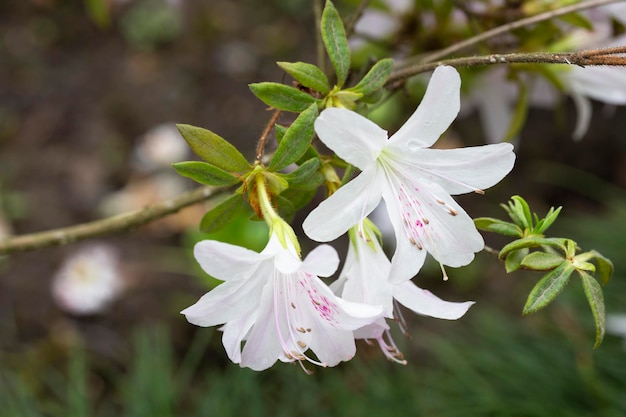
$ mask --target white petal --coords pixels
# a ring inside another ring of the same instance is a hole
[[[429,182],[434,182],[440,185],[450,194],[460,194],[488,188],[496,184],[510,172],[514,165],[515,157],[511,143],[500,143],[496,144],[456,149],[423,149],[410,153],[410,160],[407,172],[424,178]]]
[[[416,313],[441,319],[454,320],[463,316],[474,303],[473,301],[463,302],[451,302],[445,301],[437,297],[427,290],[421,289],[411,282],[408,281],[399,285],[394,288],[394,298],[403,305]]]
[[[383,306],[386,316],[391,318],[393,314],[393,302],[391,285],[388,281],[388,276],[391,264],[377,240],[372,241],[370,246],[361,236],[356,236],[356,250],[351,242],[345,264],[340,276],[348,281],[343,286],[342,296],[343,300]]]
[[[366,304],[347,301],[337,297],[333,294],[329,287],[324,284],[320,279],[314,276],[307,276],[307,279],[301,280],[298,286],[298,294],[301,299],[300,304],[306,306],[310,315],[317,320],[313,320],[322,324],[344,330],[353,330],[371,323],[383,315],[383,306],[374,306]]]
[[[331,245],[320,245],[308,254],[303,263],[302,270],[312,275],[327,277],[335,273],[339,265],[340,261],[336,250]]]
[[[590,100],[582,95],[572,91],[571,94],[573,100],[577,111],[577,117],[575,130],[572,137],[576,140],[580,140],[587,132],[590,124],[592,113],[592,105]]]
[[[598,66],[596,67],[587,67],[583,68],[577,67],[573,67],[565,76],[569,86],[570,91],[589,97],[602,102],[619,105],[626,105],[626,74],[621,67],[604,67]]]
[[[414,113],[401,128],[389,140],[389,146],[400,152],[404,150],[430,147],[450,125],[457,115],[460,107],[460,89],[461,81],[458,73],[453,67],[445,66],[440,66],[435,69],[428,85],[424,98]]]
[[[392,206],[395,211],[393,216],[401,219],[393,219],[398,243],[412,239],[416,242],[415,247],[419,243],[441,264],[457,267],[470,263],[474,257],[474,253],[483,249],[484,243],[472,220],[462,208],[437,184],[414,183],[406,187],[407,195],[401,200],[397,195],[387,192],[383,195],[388,208]],[[399,246],[392,260],[392,274],[412,261],[407,256],[408,249]],[[397,276],[391,276],[392,282],[402,282]]]
[[[354,339],[376,339],[382,336],[382,334],[385,330],[389,330],[389,327],[385,320],[381,318],[374,323],[367,326],[365,326],[354,331]]]
[[[330,108],[323,111],[315,121],[315,130],[321,141],[341,158],[360,169],[365,170],[373,166],[378,155],[387,142],[387,132],[368,119],[350,110],[339,108]]]
[[[395,233],[396,245],[395,251],[391,261],[391,267],[389,273],[389,282],[395,284],[409,280],[417,274],[423,265],[426,257],[426,249],[420,249],[411,243],[405,231],[404,221],[400,209],[395,198],[387,197],[392,201],[384,202]]]
[[[222,324],[248,314],[258,306],[258,293],[261,289],[260,280],[242,280],[227,282],[221,284],[203,296],[193,305],[180,312],[185,316],[189,322],[196,325],[206,327]]]
[[[321,202],[319,206],[310,213],[304,221],[302,226],[304,231],[311,239],[322,242],[334,240],[363,219],[377,206],[381,198],[381,189],[377,175],[377,168],[363,172],[354,179],[342,187],[327,199]]]
[[[194,256],[204,271],[210,275],[222,281],[227,281],[244,279],[250,276],[257,267],[259,262],[266,258],[258,253],[242,247],[217,241],[205,240],[196,244],[194,248]]]
[[[222,342],[229,359],[234,363],[240,364],[241,360],[241,342],[245,339],[256,319],[256,310],[253,314],[249,314],[238,319],[226,323],[221,329],[223,332]]]
[[[260,307],[257,320],[251,330],[241,354],[241,366],[250,368],[254,370],[263,370],[272,366],[283,353],[278,335],[276,314],[274,310],[274,287],[273,283],[269,283],[263,289],[260,299]]]
[[[334,366],[343,361],[347,361],[353,358],[356,351],[356,347],[353,333],[349,331],[335,329],[331,327],[320,326],[316,326],[311,329],[314,336],[310,343],[310,348],[316,355],[320,361],[327,366]]]

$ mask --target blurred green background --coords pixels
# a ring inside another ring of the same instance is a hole
[[[417,283],[449,301],[476,300],[477,304],[457,323],[408,315],[411,340],[393,328],[395,338],[409,363],[405,366],[386,362],[376,347],[359,342],[356,358],[333,369],[318,369],[309,377],[296,366],[280,364],[260,374],[229,363],[216,328],[195,328],[177,313],[206,292],[207,280],[194,262],[190,248],[202,235],[195,230],[204,208],[185,209],[178,217],[100,240],[119,249],[127,289],[103,313],[79,317],[63,311],[52,299],[50,288],[54,273],[79,244],[0,258],[0,416],[293,416],[323,415],[336,416],[626,416],[626,350],[620,337],[608,335],[599,349],[592,351],[594,329],[590,311],[575,280],[550,308],[526,318],[520,315],[526,296],[540,276],[522,272],[507,276],[493,257],[481,253],[469,267],[449,271],[450,281],[443,284],[437,266],[426,266]],[[269,115],[246,87],[251,82],[285,80],[275,61],[315,61],[314,19],[310,1],[142,0],[96,1],[31,0],[20,2],[0,2],[0,214],[16,235],[92,220],[107,213],[102,201],[135,181],[153,179],[154,172],[136,168],[136,148],[147,131],[165,122],[187,123],[208,128],[233,142],[249,157]],[[596,249],[616,262],[616,274],[605,290],[607,313],[626,313],[626,273],[621,262],[626,233],[626,111],[619,107],[609,119],[597,104],[589,135],[581,142],[573,142],[570,135],[574,114],[570,104],[559,112],[532,110],[515,150],[519,158],[512,175],[484,196],[461,196],[459,200],[472,216],[504,216],[498,205],[515,193],[524,196],[541,215],[552,205],[566,207],[552,232],[574,238],[584,250]],[[465,144],[483,143],[478,117],[471,115],[454,123],[453,137]],[[416,106],[401,94],[399,107],[386,116],[390,129]],[[244,236],[240,223],[230,233],[242,243],[258,246],[263,228]],[[488,245],[501,247],[502,241],[486,235]],[[351,5],[337,1],[340,10],[349,11]]]

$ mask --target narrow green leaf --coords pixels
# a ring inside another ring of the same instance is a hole
[[[280,125],[276,124],[274,128],[275,128],[275,132],[277,143],[279,143],[281,142],[283,137],[287,130],[287,127]]]
[[[321,29],[322,39],[337,76],[337,84],[340,88],[345,83],[350,68],[351,58],[348,42],[342,20],[338,12],[331,1],[327,0],[325,7],[322,14],[321,23]]]
[[[566,239],[560,238],[548,238],[531,236],[531,237],[524,238],[516,240],[504,246],[500,251],[499,256],[501,259],[508,255],[510,252],[524,248],[532,248],[539,247],[543,245],[550,246],[561,250],[565,253],[566,252],[565,243]]]
[[[521,266],[527,269],[535,270],[540,271],[546,271],[554,269],[565,261],[563,257],[558,255],[544,252],[533,252],[524,257],[521,262]]]
[[[251,167],[243,155],[232,145],[227,141],[211,131],[190,125],[178,124],[177,127],[183,137],[195,153],[207,162],[227,172],[234,172],[243,173],[249,171]]]
[[[585,294],[591,308],[595,323],[596,329],[596,337],[594,347],[594,349],[600,345],[604,337],[606,325],[605,308],[602,289],[599,282],[587,273],[579,270],[578,272],[582,279],[582,282]]]
[[[214,186],[227,186],[236,184],[241,181],[239,177],[233,175],[215,166],[205,162],[197,161],[187,161],[173,164],[174,169],[181,175],[192,179],[202,184]]]
[[[324,176],[319,170],[321,165],[320,160],[316,158],[313,158],[308,160],[293,171],[288,174],[284,174],[283,178],[289,182],[289,187],[308,190],[311,189],[315,189],[324,182]]]
[[[578,13],[572,13],[568,14],[562,15],[557,18],[563,21],[576,27],[578,27],[589,31],[593,30],[593,23],[588,19],[582,15]]]
[[[295,162],[304,155],[310,145],[315,133],[314,126],[314,122],[318,115],[318,109],[316,104],[311,104],[307,109],[300,114],[287,130],[279,144],[277,149],[272,158],[268,167],[271,171],[278,171]]]
[[[551,207],[545,218],[538,223],[535,228],[535,233],[543,234],[554,222],[557,218],[561,211],[562,207],[559,207],[555,210],[554,207]]]
[[[529,295],[523,310],[524,315],[537,311],[543,308],[553,301],[563,289],[569,280],[572,273],[575,269],[569,261],[565,261],[555,269],[544,276],[535,286],[531,291]]]
[[[200,227],[200,231],[207,233],[213,233],[218,231],[226,226],[235,219],[243,207],[243,199],[241,195],[237,194],[233,194],[208,211],[201,220]]]
[[[249,84],[251,92],[266,104],[276,109],[299,113],[307,109],[311,104],[316,102],[316,99],[310,95],[296,88],[282,84],[273,82],[264,82]]]
[[[606,285],[609,281],[614,271],[614,267],[612,261],[604,256],[598,252],[594,250],[590,251],[594,254],[594,259],[597,266],[596,271],[598,274],[602,283],[602,285]]]
[[[482,217],[474,219],[474,222],[477,229],[489,232],[492,232],[508,236],[518,237],[522,237],[523,233],[522,229],[518,226],[512,223],[503,221],[498,219]]]
[[[533,225],[531,212],[527,202],[520,196],[516,195],[510,198],[513,202],[513,206],[512,208],[515,212],[518,217],[523,220],[524,224],[523,227],[531,230]]]
[[[524,248],[510,252],[506,257],[505,262],[505,269],[508,274],[520,268],[521,266],[521,262],[525,256],[529,253],[529,248]]]
[[[391,74],[393,67],[393,60],[389,57],[384,59],[380,60],[374,65],[357,85],[348,89],[348,90],[360,93],[364,95],[369,95],[381,89]]]
[[[323,94],[327,94],[330,90],[329,82],[323,71],[316,66],[312,64],[301,62],[289,63],[291,62],[277,62],[277,65],[290,75],[303,86],[310,88]]]

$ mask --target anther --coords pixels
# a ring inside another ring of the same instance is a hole
[[[440,264],[441,269],[443,276],[443,281],[448,281],[449,278],[443,265],[444,264]]]
[[[449,208],[449,214],[453,215],[451,216],[456,216],[458,214],[457,211],[451,208]]]
[[[296,309],[296,305],[292,302],[290,303],[292,308],[295,309]]]
[[[304,348],[306,348],[306,344],[302,341],[301,340],[297,340],[296,343],[297,343],[299,347]]]
[[[423,245],[419,242],[417,242],[416,245],[418,249],[419,250],[423,250]]]
[[[475,189],[474,192],[478,194],[483,195],[485,194],[484,190],[479,189]]]
[[[297,327],[296,330],[301,333],[306,333],[306,330],[302,327]]]
[[[446,203],[442,200],[438,198],[436,198],[436,202],[440,204],[441,205],[445,205]]]
[[[422,218],[422,222],[427,225],[429,224],[429,220],[426,218]]]

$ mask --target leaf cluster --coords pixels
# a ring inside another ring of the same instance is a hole
[[[611,261],[594,250],[583,252],[573,240],[567,238],[545,237],[545,231],[555,222],[562,208],[550,208],[545,217],[540,218],[536,213],[532,213],[526,201],[521,196],[513,196],[507,205],[501,205],[510,217],[510,222],[492,218],[476,218],[475,223],[478,229],[516,238],[501,249],[497,256],[505,262],[506,272],[511,272],[520,269],[545,272],[544,276],[540,279],[531,291],[523,309],[523,314],[535,312],[547,306],[560,294],[575,271],[579,276],[596,325],[596,336],[595,347],[599,346],[605,334],[605,312],[602,288],[595,275],[603,286],[607,284],[613,272],[613,265]]]

